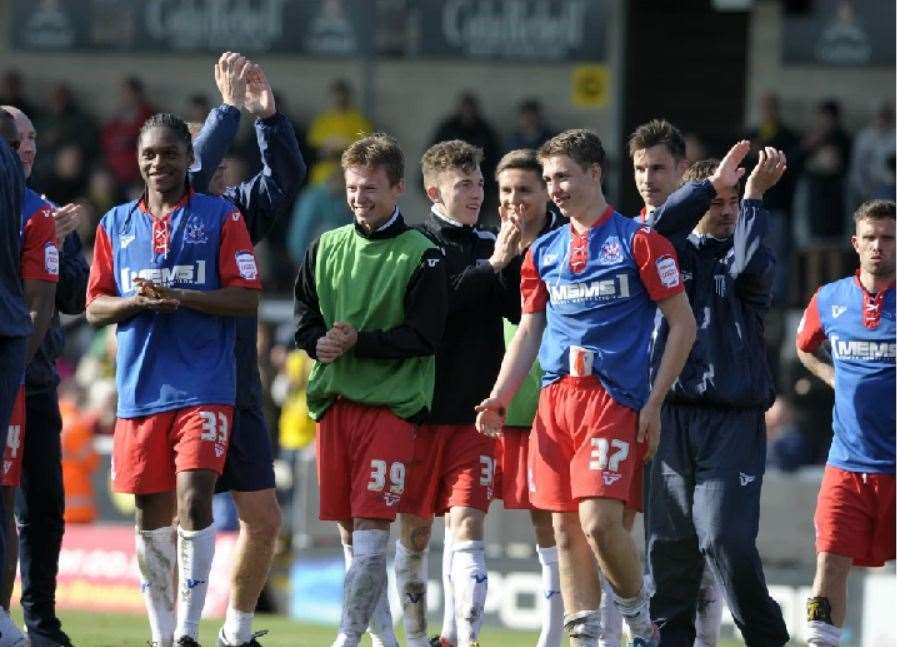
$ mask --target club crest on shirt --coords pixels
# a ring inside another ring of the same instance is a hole
[[[205,227],[201,220],[195,216],[192,216],[187,223],[184,238],[184,242],[188,244],[203,244],[208,242],[208,238],[205,229]]]
[[[623,259],[623,249],[620,241],[617,236],[613,235],[606,239],[602,246],[598,256],[598,262],[603,265],[614,265],[620,263]]]

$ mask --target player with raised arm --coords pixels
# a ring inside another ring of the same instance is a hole
[[[735,621],[748,645],[784,645],[789,637],[779,607],[769,595],[756,544],[766,449],[764,413],[775,397],[767,362],[763,323],[770,306],[775,260],[765,243],[769,215],[761,200],[768,189],[779,181],[786,168],[784,155],[771,148],[760,151],[759,162],[747,179],[743,199],[740,194],[741,163],[749,150],[747,140],[733,146],[722,161],[710,160],[695,163],[685,174],[686,183],[647,218],[675,247],[692,311],[701,323],[689,359],[663,405],[661,442],[651,466],[646,505],[647,562],[655,590],[651,603],[652,616],[660,627],[662,645],[690,646],[697,640],[695,622],[704,572],[708,565],[725,596]],[[657,322],[652,353],[652,374],[657,374],[668,339],[666,322]]]
[[[407,474],[414,455],[415,427],[431,408],[436,370],[435,354],[444,330],[447,302],[443,255],[426,237],[406,225],[396,203],[404,191],[404,155],[393,138],[378,133],[354,142],[343,154],[341,162],[345,176],[347,201],[356,222],[323,234],[306,252],[295,286],[296,344],[317,361],[308,380],[307,397],[309,414],[319,422],[316,440],[321,519],[339,522],[341,539],[351,551],[351,563],[344,580],[342,619],[334,647],[356,647],[386,589],[386,563],[389,528],[408,489]]]
[[[222,196],[235,204],[243,215],[253,246],[264,239],[277,220],[289,210],[306,169],[293,128],[286,116],[277,112],[273,92],[261,67],[235,52],[224,52],[215,65],[215,78],[223,104],[211,111],[205,123],[194,137],[196,163],[191,169],[191,183],[196,190]],[[231,574],[231,597],[218,639],[218,647],[257,647],[260,633],[252,634],[252,621],[257,602],[268,576],[280,524],[280,511],[274,491],[273,453],[270,433],[264,420],[257,352],[257,316],[237,317],[235,342],[237,385],[234,421],[224,470],[216,485],[216,492],[231,491],[240,522],[236,553]],[[263,168],[254,176],[235,186],[224,187],[222,160],[236,135],[240,118],[240,107],[244,107],[255,119],[254,127]]]
[[[147,189],[139,200],[114,207],[99,222],[87,296],[87,321],[98,326],[117,324],[116,378],[118,406],[114,438],[112,480],[115,491],[135,493],[138,560],[154,646],[195,646],[209,578],[215,539],[211,506],[215,483],[223,468],[232,424],[235,388],[234,317],[254,314],[261,287],[252,245],[241,213],[225,199],[192,192],[186,174],[193,161],[192,142],[186,124],[172,114],[156,114],[144,123],[138,141],[138,164]],[[174,569],[177,558],[179,603],[175,619]],[[171,526],[176,515],[179,528]]]
[[[484,181],[480,167],[483,151],[465,142],[453,140],[436,143],[423,154],[421,164],[426,193],[433,207],[419,229],[444,252],[449,289],[446,329],[436,359],[436,380],[432,410],[417,434],[414,464],[409,474],[409,494],[402,504],[401,535],[396,548],[396,577],[404,613],[403,617],[409,647],[426,646],[426,556],[434,514],[446,516],[446,540],[443,548],[444,622],[438,642],[460,647],[477,644],[489,581],[485,564],[484,519],[494,492],[495,442],[476,433],[474,406],[483,398],[497,374],[504,353],[503,318],[519,321],[519,231],[515,215],[509,214],[498,232],[477,226],[484,195]]]
[[[624,505],[640,509],[642,464],[654,453],[659,439],[661,403],[686,359],[695,335],[695,322],[684,293],[673,248],[660,235],[613,211],[600,189],[606,156],[599,138],[589,130],[570,130],[552,138],[539,151],[551,199],[571,223],[542,237],[529,248],[521,273],[523,316],[489,398],[478,405],[477,429],[491,435],[501,431],[509,403],[528,373],[537,354],[545,376],[530,442],[531,481],[530,499],[536,507],[551,511],[558,548],[566,631],[573,647],[596,646],[600,629],[599,607],[601,592],[596,563],[612,586],[615,603],[627,622],[634,646],[657,645],[658,633],[650,618],[640,563],[633,540],[623,525]],[[648,388],[650,332],[658,305],[670,326],[670,340],[652,390]]]
[[[839,645],[847,607],[847,580],[851,566],[880,566],[895,559],[895,358],[897,354],[897,326],[895,322],[895,202],[888,200],[875,200],[862,203],[854,213],[855,229],[851,242],[859,257],[860,268],[855,275],[821,286],[806,307],[796,339],[798,357],[808,370],[834,389],[833,428],[834,434],[818,498],[814,522],[816,533],[817,569],[807,608],[806,644],[816,647],[834,647]]]
[[[536,550],[541,569],[544,599],[541,630],[536,647],[559,647],[563,636],[563,603],[561,599],[557,551],[550,513],[534,507],[529,500],[528,465],[528,447],[531,430],[537,407],[542,374],[538,362],[534,362],[532,369],[509,406],[504,428],[497,440],[496,453],[495,496],[503,500],[505,509],[529,509],[535,533]],[[542,174],[542,165],[535,150],[520,149],[508,152],[500,159],[496,172],[498,187],[500,221],[516,217],[520,230],[519,250],[523,255],[537,238],[569,223],[567,218],[559,214],[551,203]],[[505,318],[504,325],[505,344],[509,344],[518,326]]]

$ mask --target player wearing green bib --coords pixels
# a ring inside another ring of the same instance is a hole
[[[338,521],[347,563],[340,631],[332,647],[356,647],[369,623],[375,646],[397,647],[386,600],[386,558],[389,529],[405,491],[406,473],[414,455],[415,425],[431,407],[435,378],[435,353],[442,337],[447,309],[447,284],[441,252],[426,237],[406,225],[395,203],[404,191],[404,157],[395,140],[380,133],[355,142],[342,154],[347,200],[356,222],[324,234],[307,251],[295,286],[296,343],[317,361],[308,381],[307,398],[309,413],[319,423],[316,441],[321,520]]]

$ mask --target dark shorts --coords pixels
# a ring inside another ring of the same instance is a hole
[[[234,410],[233,430],[223,472],[216,484],[216,492],[234,491],[245,492],[256,491],[274,488],[273,452],[271,437],[261,409],[257,407],[243,408],[239,407]]]

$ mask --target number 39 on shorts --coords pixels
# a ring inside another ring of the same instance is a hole
[[[394,494],[402,494],[404,490],[406,471],[405,465],[400,462],[393,462],[387,470],[387,462],[383,460],[375,459],[371,461],[371,479],[368,484],[368,491],[381,491],[385,488],[386,484],[387,471],[389,476],[390,486],[389,491]]]

